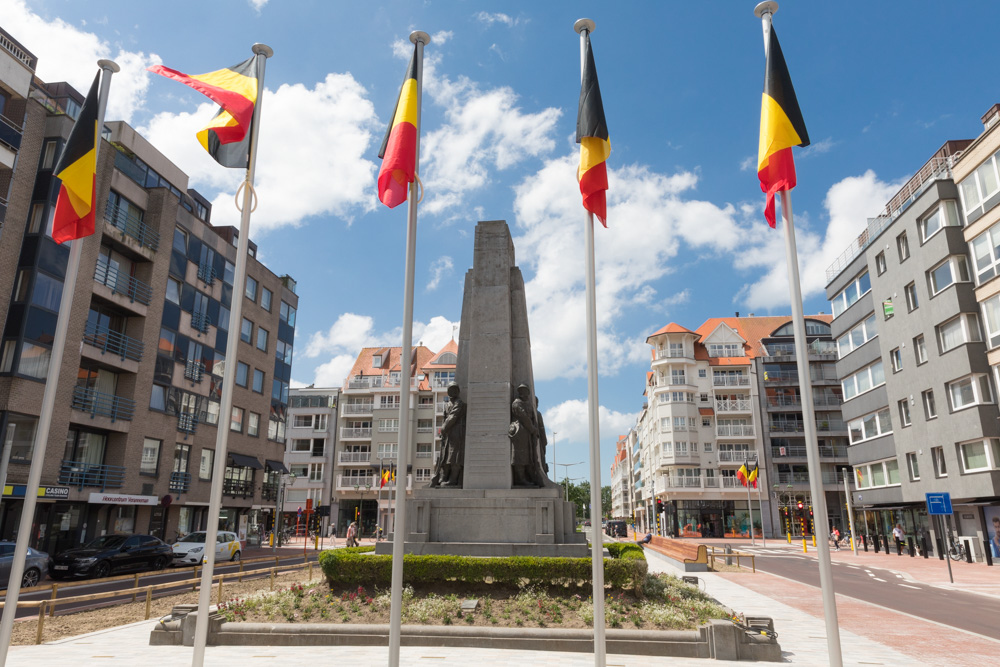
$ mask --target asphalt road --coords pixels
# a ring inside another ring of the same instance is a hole
[[[907,580],[886,569],[854,565],[849,563],[834,561],[832,565],[835,593],[844,595],[942,624],[1000,640],[1000,599],[993,597],[960,591],[946,590],[926,584]],[[817,559],[788,553],[773,554],[763,550],[749,549],[756,554],[757,569],[820,588]]]
[[[88,583],[84,580],[78,581],[65,580],[54,582],[59,584],[58,597],[70,597],[105,592],[129,589],[120,596],[112,596],[98,600],[56,606],[57,615],[133,601],[131,590],[134,586],[134,579],[130,578],[116,581]],[[195,578],[192,569],[175,570],[168,568],[159,572],[140,573],[139,587]],[[275,565],[273,560],[243,564],[244,580],[251,578],[245,574],[256,572],[258,577],[267,576],[267,571]],[[48,590],[19,595],[19,601],[26,601],[50,599],[52,593]],[[154,591],[154,598],[191,590],[191,584]],[[215,567],[215,574],[238,573],[240,564],[220,563]],[[295,557],[291,554],[283,554],[278,568],[306,562],[302,556]],[[36,617],[38,613],[38,607],[23,607],[19,606],[15,618]],[[309,561],[316,561],[319,551],[310,551],[308,557]],[[51,579],[46,579],[42,585],[53,583]],[[137,599],[144,600],[144,592]],[[115,576],[134,573],[116,573]],[[199,569],[198,577],[202,576]]]

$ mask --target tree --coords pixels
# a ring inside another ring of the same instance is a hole
[[[603,518],[610,518],[612,515],[612,505],[611,486],[602,486],[601,491],[601,513]]]
[[[575,503],[576,507],[576,517],[583,518],[587,516],[586,509],[590,502],[590,485],[589,481],[584,481],[579,484],[575,484],[567,479],[565,477],[560,484],[566,489],[565,494],[569,501]]]

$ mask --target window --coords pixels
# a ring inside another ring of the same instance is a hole
[[[904,291],[906,299],[907,309],[909,313],[915,310],[919,307],[915,283],[912,282],[904,287]]]
[[[162,441],[149,438],[144,438],[143,448],[141,456],[139,475],[150,475],[155,476],[157,473],[159,453]]]
[[[995,162],[997,156],[993,155],[988,159],[971,174],[959,184],[960,193],[962,198],[964,211],[967,218],[972,214],[982,211],[984,202],[1000,189],[1000,185],[998,181]]]
[[[851,444],[856,444],[874,438],[883,436],[892,432],[891,416],[889,408],[885,408],[877,412],[874,412],[851,421],[848,425]]]
[[[235,277],[235,265],[227,260],[225,260],[224,269],[223,281],[229,285],[233,285]]]
[[[175,227],[175,231],[173,241],[173,249],[178,251],[186,256],[187,252],[187,233],[179,227]]]
[[[242,318],[240,338],[243,342],[250,344],[252,340],[252,335],[253,323],[246,318]]]
[[[242,362],[237,362],[237,368],[235,381],[238,386],[247,387],[248,380],[249,366]]]
[[[957,210],[957,206],[955,200],[945,200],[931,213],[919,221],[919,226],[923,242],[925,242],[945,226],[960,226],[960,222]]]
[[[702,427],[710,427],[711,425],[711,419],[708,417],[703,417],[702,420]]]
[[[53,311],[58,311],[62,294],[63,286],[62,281],[40,272],[36,274],[31,296],[31,304]]]
[[[264,309],[269,312],[271,311],[271,305],[273,296],[273,292],[266,288],[261,287],[261,297],[260,306]]]
[[[47,378],[51,353],[50,349],[24,341],[21,346],[21,350],[17,373],[26,376],[34,378],[43,379]]]
[[[252,390],[257,393],[263,393],[264,380],[265,376],[264,372],[259,369],[254,369],[253,377]]]
[[[214,457],[214,450],[202,448],[201,452],[199,470],[199,480],[212,480],[212,473]]]
[[[996,224],[985,232],[981,234],[970,242],[970,255],[972,259],[977,284],[981,284],[1000,273],[1000,224]]]
[[[869,292],[871,288],[870,278],[869,273],[866,271],[835,296],[831,303],[834,317],[838,316],[857,301],[861,296]]]
[[[246,283],[245,296],[250,300],[256,302],[257,297],[258,285],[257,280],[253,278],[248,275],[246,279]]]
[[[378,432],[399,432],[399,418],[396,419],[379,419]]]
[[[295,308],[283,301],[282,301],[279,308],[279,316],[281,321],[286,323],[290,326],[295,327],[296,312]]]
[[[907,467],[910,481],[918,481],[920,478],[919,466],[916,452],[910,452],[906,454]]]
[[[883,364],[881,360],[866,367],[847,377],[842,382],[843,394],[845,402],[857,396],[885,383]]]
[[[740,357],[744,356],[743,345],[738,343],[728,343],[724,344],[708,344],[707,347],[709,357]]]
[[[919,335],[913,339],[913,343],[915,358],[917,365],[924,364],[927,360],[925,340],[923,335]]]
[[[379,405],[380,409],[399,409],[400,404],[399,399],[400,398],[398,394],[394,394],[390,395],[383,395],[379,397]]]
[[[937,331],[940,350],[942,354],[963,344],[970,342],[981,342],[982,338],[976,314],[963,314],[948,321],[936,327]]]
[[[879,252],[876,256],[876,263],[877,275],[881,275],[885,273],[887,269],[886,261],[884,252]]]
[[[150,402],[150,409],[162,411],[166,411],[166,387],[154,384],[152,387]]]
[[[311,440],[307,439],[293,439],[291,442],[291,451],[296,452],[311,452]]]
[[[41,169],[52,169],[54,165],[57,143],[56,139],[45,142],[41,164]],[[5,99],[1,95],[0,99]]]
[[[897,347],[890,351],[889,355],[892,369],[894,373],[902,370],[902,357],[900,348]]]
[[[259,435],[260,418],[260,414],[251,412],[248,412],[248,420],[247,435],[255,437]]]
[[[898,407],[902,426],[906,427],[911,425],[911,420],[909,404],[909,400],[905,398],[898,402]]]
[[[159,353],[172,358],[174,356],[176,347],[176,334],[168,329],[164,328],[161,328],[158,345],[158,351]]]
[[[868,317],[838,339],[837,343],[839,356],[841,359],[851,352],[857,349],[870,340],[877,336],[876,323],[876,315],[873,313]]]
[[[269,332],[265,329],[259,326],[257,332],[256,346],[259,350],[265,351],[267,350],[268,338]]]
[[[944,448],[940,446],[930,448],[934,469],[935,478],[947,477],[947,466],[944,454]]]
[[[323,482],[323,475],[324,463],[309,463],[308,476],[310,482]]]
[[[922,393],[922,399],[924,406],[926,420],[932,419],[937,417],[935,400],[934,397],[933,390],[927,390]]]
[[[997,469],[1000,465],[1000,440],[992,438],[958,444],[963,473],[976,472],[986,470]]]
[[[213,400],[209,400],[207,404],[206,423],[213,425],[217,425],[219,420],[219,416],[221,412],[221,406],[220,402]]]
[[[978,375],[974,374],[949,383],[946,386],[952,411],[956,411],[970,406],[993,402],[989,378],[986,374]]]
[[[167,280],[166,295],[166,299],[171,302],[178,305],[180,304],[181,292],[181,286],[180,282],[172,278],[168,277]]]
[[[1000,295],[995,295],[981,303],[986,333],[986,337],[990,350],[1000,345]]]
[[[969,269],[965,256],[953,256],[946,259],[945,261],[933,268],[928,272],[931,290],[932,295],[936,295],[948,287],[957,282],[966,282],[970,281]]]
[[[699,369],[698,372],[698,377],[701,378],[706,378],[707,376],[707,369]]]
[[[230,431],[242,432],[243,428],[244,410],[241,408],[234,406],[232,409]]]
[[[910,256],[910,254],[906,232],[902,232],[896,240],[900,263],[904,261]]]

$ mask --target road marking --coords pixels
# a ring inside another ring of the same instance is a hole
[[[886,583],[886,580],[876,577],[874,577],[874,580],[877,581],[884,583]]]
[[[857,569],[862,569],[861,567],[852,565],[847,565],[848,568],[859,570]]]
[[[903,587],[904,587],[917,590],[921,590],[919,587],[906,584],[897,584],[899,585]]]
[[[903,578],[903,575],[899,574],[894,575],[898,578]]]

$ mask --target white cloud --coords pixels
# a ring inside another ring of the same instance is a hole
[[[436,46],[440,46],[452,39],[454,35],[453,31],[446,30],[442,30],[435,33],[431,35],[432,43]]]
[[[756,156],[747,156],[740,164],[740,170],[745,172],[746,171],[755,171],[757,166],[757,160]]]
[[[106,119],[130,121],[135,112],[143,107],[150,79],[145,67],[161,63],[158,55],[131,51],[104,41],[96,35],[69,24],[59,18],[47,19],[31,10],[24,0],[5,0],[3,10],[3,28],[38,58],[36,75],[45,82],[66,81],[83,94],[87,93],[98,69],[97,60],[103,58],[114,60],[121,68],[121,72],[112,77]]]
[[[452,274],[454,265],[451,257],[447,256],[442,256],[435,260],[430,266],[431,278],[426,287],[426,291],[433,291],[438,287],[442,279]]]
[[[826,270],[836,258],[848,248],[868,225],[868,218],[880,214],[887,202],[907,179],[889,183],[879,180],[873,171],[869,170],[862,175],[844,178],[830,187],[823,203],[830,219],[823,235],[796,219],[796,241],[803,298],[823,293],[826,285]],[[750,309],[785,309],[789,303],[789,290],[782,229],[768,230],[759,210],[755,210],[761,231],[747,238],[759,240],[735,256],[734,264],[737,268],[754,269],[766,268],[766,274],[755,282],[745,285],[734,301],[744,301]]]
[[[255,185],[260,203],[251,220],[255,231],[300,225],[312,216],[333,215],[349,219],[356,212],[372,210],[375,206],[375,164],[365,157],[378,124],[374,109],[363,87],[349,74],[330,74],[311,89],[302,84],[286,84],[264,93]],[[194,135],[214,114],[218,107],[210,102],[200,104],[192,111],[158,113],[140,132],[189,175],[193,186],[221,191],[213,202],[213,224],[239,226],[239,214],[233,204],[233,196],[243,176],[242,170],[221,168],[200,146]],[[203,99],[192,91],[193,99]]]
[[[474,14],[474,18],[480,22],[490,26],[496,23],[500,23],[509,27],[513,27],[520,23],[521,19],[512,17],[504,13],[490,13],[483,11]]]
[[[263,8],[267,4],[268,0],[247,0],[252,8],[259,13]]]
[[[621,331],[618,326],[628,306],[654,304],[661,310],[688,298],[684,291],[658,297],[652,285],[678,268],[675,261],[683,246],[707,248],[715,252],[732,251],[741,246],[743,233],[736,221],[736,208],[680,197],[695,186],[698,178],[692,173],[661,174],[633,165],[609,170],[609,230],[598,225],[595,231],[599,366],[601,374],[615,374],[624,364],[648,360],[648,347],[641,336]],[[530,278],[526,287],[536,381],[585,375],[584,213],[576,180],[577,155],[547,161],[543,168],[515,188],[515,204],[518,263]]]
[[[589,414],[587,401],[572,399],[548,408],[544,402],[544,396],[539,396],[539,405],[547,431],[557,433],[556,442],[557,463],[570,463],[575,460],[582,460],[586,465],[574,466],[568,469],[568,477],[589,477],[589,469],[586,464],[589,459],[589,451],[578,446],[589,444]],[[602,449],[617,443],[618,436],[627,433],[635,424],[638,413],[627,413],[611,410],[602,405],[599,409],[599,419]],[[567,469],[560,465],[558,471],[550,470],[550,477],[562,479],[567,473]],[[551,459],[553,447],[550,434],[547,457]],[[564,447],[568,445],[577,445],[570,454]],[[602,475],[607,473],[602,468]]]
[[[800,157],[804,158],[829,152],[838,143],[828,136],[827,138],[820,141],[812,143],[800,152]]]

